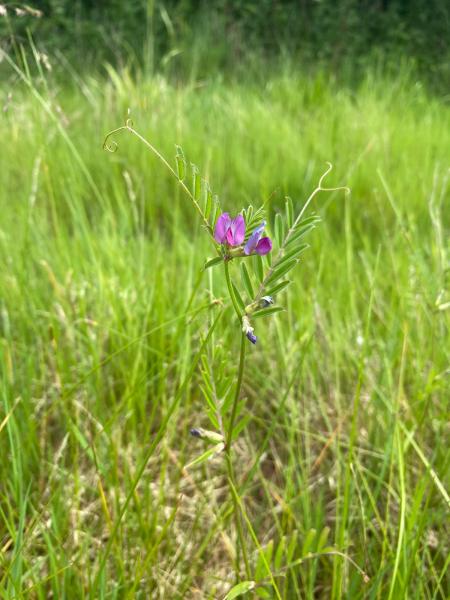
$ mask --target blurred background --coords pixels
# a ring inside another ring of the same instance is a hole
[[[86,0],[46,0],[31,5],[3,2],[4,9],[0,25],[3,48],[22,42],[31,34],[39,46],[53,56],[62,53],[69,62],[91,69],[101,69],[105,63],[143,70],[148,74],[159,72],[176,78],[235,77],[252,77],[259,81],[264,80],[263,64],[275,70],[289,61],[308,73],[322,67],[350,83],[370,68],[375,67],[395,73],[402,62],[416,69],[419,76],[442,91],[448,92],[449,64],[449,5],[445,0],[260,0],[253,2],[249,0],[176,1],[140,0],[98,2]]]

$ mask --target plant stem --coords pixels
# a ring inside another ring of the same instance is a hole
[[[240,355],[238,369],[238,376],[232,408],[226,436],[226,445],[224,450],[226,459],[228,476],[228,482],[233,503],[233,511],[238,538],[244,560],[246,575],[247,579],[251,579],[251,573],[240,515],[240,510],[239,505],[233,492],[233,487],[236,488],[236,484],[231,454],[231,446],[237,410],[242,384],[245,365],[246,337],[242,331],[241,338]],[[233,289],[229,271],[229,263],[225,259],[224,264],[225,276],[229,294],[236,314],[240,323],[242,316]],[[236,570],[239,575],[239,565],[236,563]]]
[[[246,335],[242,332],[241,339],[241,345],[238,372],[238,376],[232,408],[228,428],[226,442],[225,453],[228,475],[228,481],[233,502],[233,511],[239,543],[241,548],[245,566],[246,575],[247,579],[251,579],[251,573],[240,515],[240,510],[239,505],[233,492],[233,487],[236,488],[236,484],[231,454],[231,445],[236,415],[242,384],[245,365]],[[239,567],[237,564],[237,572],[239,572]]]
[[[226,281],[229,293],[234,309],[239,320],[241,323],[242,314],[236,299],[231,280],[229,272],[229,261],[224,259],[224,265]]]
[[[231,444],[234,427],[235,418],[236,418],[237,407],[239,400],[243,377],[244,370],[245,366],[245,354],[247,341],[245,335],[242,331],[241,338],[240,357],[239,359],[238,376],[233,404],[232,406],[230,420],[228,429],[227,433],[226,446],[227,451],[229,451],[231,447]]]

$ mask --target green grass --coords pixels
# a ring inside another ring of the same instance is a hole
[[[245,83],[203,82],[179,87],[161,78],[138,80],[111,70],[106,80],[83,78],[59,87],[52,79],[27,83],[10,79],[11,102],[1,121],[0,220],[0,477],[0,598],[222,598],[235,582],[233,563],[237,546],[222,456],[187,470],[182,469],[204,450],[201,441],[189,437],[190,427],[209,427],[200,387],[200,359],[218,377],[235,376],[240,335],[229,306],[223,281],[212,268],[200,277],[202,265],[213,253],[190,205],[174,181],[137,140],[122,132],[115,155],[102,151],[103,134],[123,123],[129,106],[136,128],[169,158],[177,142],[206,175],[223,206],[232,211],[266,201],[271,222],[289,194],[298,210],[316,185],[328,159],[335,165],[328,184],[350,186],[353,194],[320,194],[312,207],[324,220],[308,239],[312,246],[293,275],[294,283],[279,300],[288,311],[258,324],[259,345],[249,348],[244,384],[246,426],[235,443],[236,500],[242,511],[253,577],[267,580],[266,597],[273,597],[267,565],[283,598],[445,599],[448,595],[448,497],[449,301],[449,197],[450,109],[404,77],[388,82],[369,76],[355,89],[338,88],[321,75],[308,80],[293,72],[274,74],[263,88]],[[212,349],[202,352],[204,337],[214,322]]]

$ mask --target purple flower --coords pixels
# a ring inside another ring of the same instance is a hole
[[[245,222],[243,216],[239,214],[233,219],[231,219],[228,213],[222,213],[218,219],[216,225],[214,235],[216,242],[220,244],[225,244],[229,246],[238,246],[243,243],[245,236]]]
[[[242,319],[242,330],[251,343],[256,344],[257,340],[257,336],[254,335],[254,329],[251,325],[249,319],[247,315],[244,315]]]
[[[244,248],[244,252],[247,256],[255,252],[260,255],[264,255],[270,252],[272,248],[272,240],[268,237],[261,238],[262,233],[264,230],[266,224],[265,220],[261,225],[254,230],[247,242]]]
[[[253,332],[248,331],[246,334],[246,336],[249,340],[251,342],[254,344],[256,344],[257,340],[257,336],[255,336]]]

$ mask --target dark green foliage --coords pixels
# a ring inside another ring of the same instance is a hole
[[[8,19],[0,18],[0,38],[4,47],[11,47],[11,29],[16,42],[26,41],[29,28],[39,46],[51,54],[57,49],[77,64],[82,56],[83,67],[94,64],[101,67],[105,61],[117,64],[131,63],[148,71],[161,70],[177,76],[202,77],[216,73],[218,69],[235,74],[259,63],[255,57],[273,60],[287,54],[306,65],[324,65],[345,76],[364,71],[370,60],[397,70],[399,58],[405,55],[418,67],[423,76],[442,86],[449,72],[450,54],[450,4],[445,0],[280,0],[215,0],[205,1],[111,0],[100,2],[81,0],[46,0],[29,4],[45,13],[40,19],[29,16],[18,17],[11,6]]]

